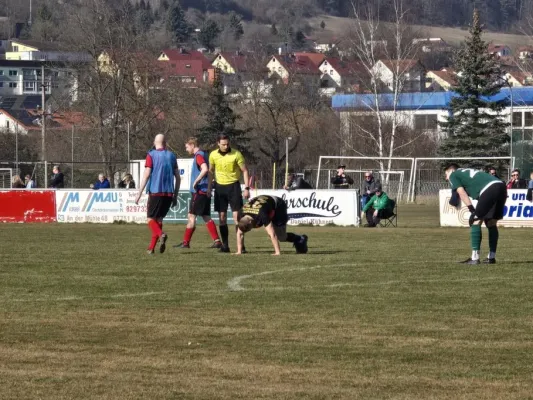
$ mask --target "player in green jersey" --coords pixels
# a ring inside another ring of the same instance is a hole
[[[480,258],[479,253],[482,239],[481,224],[484,223],[488,229],[489,241],[489,254],[486,260],[483,261],[484,264],[496,264],[496,252],[499,235],[497,225],[497,221],[503,218],[504,212],[504,208],[507,197],[507,190],[505,184],[497,178],[487,173],[478,170],[463,168],[459,168],[457,164],[450,164],[445,169],[446,178],[451,184],[452,190],[456,190],[458,195],[462,201],[468,208],[471,213],[469,220],[471,234],[472,256],[461,263],[472,265],[480,264]],[[478,201],[476,207],[473,206],[471,199]]]

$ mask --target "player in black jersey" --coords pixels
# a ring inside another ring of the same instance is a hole
[[[308,237],[305,235],[299,235],[286,232],[286,226],[288,221],[287,206],[284,200],[274,196],[262,195],[249,200],[247,204],[243,206],[241,215],[238,223],[237,242],[237,254],[242,254],[244,234],[254,228],[258,228],[264,226],[272,242],[275,251],[274,255],[280,255],[280,247],[279,242],[288,242],[293,243],[297,253],[307,253],[308,249],[307,245]]]

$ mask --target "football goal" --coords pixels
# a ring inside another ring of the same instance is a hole
[[[0,168],[0,189],[8,189],[12,187],[13,169],[9,168]]]

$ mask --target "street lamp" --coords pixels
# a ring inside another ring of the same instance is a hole
[[[72,126],[71,139],[71,176],[72,188],[74,188],[74,139],[80,137],[76,137],[74,136],[75,130],[75,125]]]
[[[292,137],[287,137],[285,141],[286,153],[286,159],[285,178],[285,186],[288,186],[288,178],[289,160],[289,141],[292,140]]]

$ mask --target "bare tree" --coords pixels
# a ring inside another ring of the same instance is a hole
[[[353,29],[349,39],[354,56],[360,61],[364,72],[368,75],[367,100],[359,105],[367,118],[360,118],[367,123],[360,123],[355,118],[342,122],[345,128],[351,124],[348,134],[341,134],[344,148],[358,155],[364,156],[373,155],[377,157],[393,157],[400,148],[406,146],[410,141],[403,140],[398,144],[399,127],[405,122],[405,116],[398,112],[398,106],[401,94],[408,90],[408,77],[413,68],[413,64],[417,55],[418,47],[413,41],[415,34],[405,21],[408,10],[404,9],[403,0],[391,0],[394,18],[394,22],[382,22],[379,18],[380,10],[372,6],[368,6],[362,11],[356,4],[352,3],[354,19]],[[385,163],[379,160],[380,169],[390,171],[392,166],[392,159]],[[370,143],[370,153],[362,153],[360,144],[361,141]],[[388,68],[386,77],[384,63]],[[413,136],[412,141],[418,139]],[[369,120],[375,121],[369,124]]]

